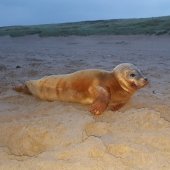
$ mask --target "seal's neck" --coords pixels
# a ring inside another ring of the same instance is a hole
[[[131,87],[127,81],[121,76],[118,75],[113,71],[109,74],[113,75],[111,76],[115,78],[115,80],[120,88],[130,95],[133,95],[134,94],[136,90],[132,88]]]

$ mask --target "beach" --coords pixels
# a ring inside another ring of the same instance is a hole
[[[139,170],[170,170],[170,36],[166,35],[156,36],[142,35],[112,36],[79,36],[57,37],[39,37],[35,35],[12,38],[8,36],[0,37],[0,144],[0,170],[48,170]],[[75,103],[71,103],[56,101],[53,102],[43,101],[33,96],[15,92],[12,88],[16,85],[24,82],[28,80],[36,79],[46,76],[56,74],[65,74],[84,69],[91,69],[95,68],[100,69],[111,70],[119,63],[132,63],[140,69],[150,82],[148,86],[140,90],[133,96],[131,101],[120,110],[115,112],[108,110],[101,115],[96,117],[91,114],[88,110],[89,106]]]

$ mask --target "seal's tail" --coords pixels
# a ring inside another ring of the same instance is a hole
[[[31,95],[31,93],[28,87],[24,84],[20,85],[18,85],[14,87],[13,86],[13,90],[16,90],[14,91],[20,92],[26,94]]]

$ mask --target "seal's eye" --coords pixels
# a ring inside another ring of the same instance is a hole
[[[130,77],[135,77],[136,76],[133,72],[132,74],[131,72]]]

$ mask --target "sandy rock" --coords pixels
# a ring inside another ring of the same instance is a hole
[[[144,130],[153,131],[157,129],[157,130],[161,130],[161,129],[170,127],[170,126],[169,122],[160,117],[160,113],[150,109],[144,108],[140,109],[132,109],[127,111],[123,113],[120,113],[115,120],[115,121],[112,125],[112,129],[113,131],[117,130],[126,131],[130,130],[131,131]]]
[[[105,147],[100,139],[99,139],[95,137],[89,137],[83,142],[78,145],[76,145],[72,147],[65,149],[65,151],[63,151],[57,154],[57,159],[61,160],[65,160],[80,159],[84,159],[82,158],[87,157],[94,158],[103,157],[103,156],[105,152]]]
[[[33,156],[38,154],[44,151],[48,148],[50,144],[49,139],[51,137],[48,131],[39,129],[40,128],[28,127],[23,127],[11,135],[7,142],[7,146],[11,154],[13,154],[19,156]]]
[[[98,137],[108,134],[110,131],[111,133],[111,125],[109,123],[103,122],[94,122],[87,124],[85,128],[85,133],[86,131],[87,136],[98,136]]]
[[[107,147],[107,151],[116,157],[121,157],[121,158],[125,157],[125,155],[129,154],[132,150],[128,145],[122,144],[109,144]]]
[[[75,109],[71,107],[70,110],[71,112],[67,114],[67,113],[60,114],[60,109],[58,114],[54,114],[55,106],[51,111],[51,115],[44,117],[38,117],[29,119],[25,119],[17,121],[8,122],[0,125],[0,145],[4,146],[8,148],[10,153],[19,156],[34,156],[46,151],[53,147],[56,149],[64,147],[81,142],[87,136],[83,136],[83,132],[85,125],[93,120],[87,115],[81,115],[76,109],[76,113],[72,113]],[[80,121],[76,122],[78,118]],[[81,117],[85,117],[82,120]]]

